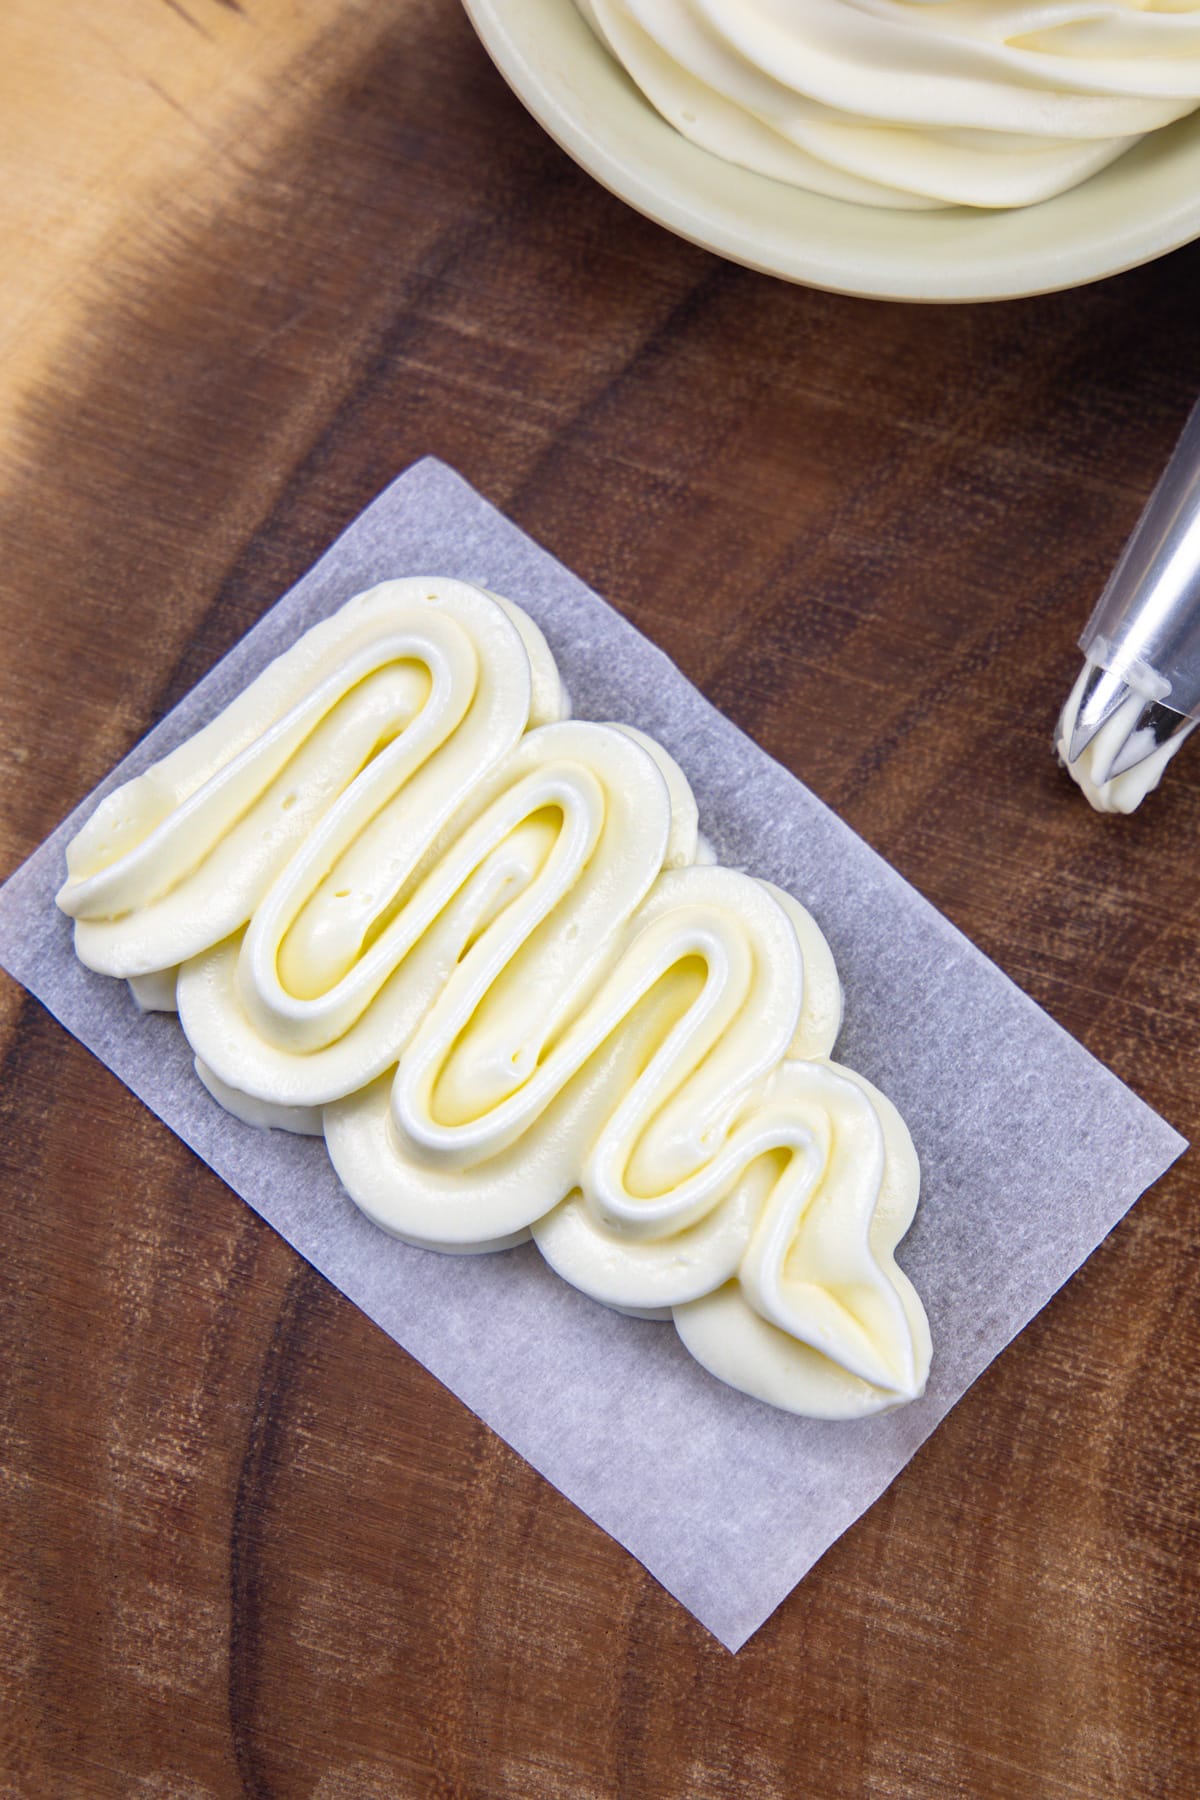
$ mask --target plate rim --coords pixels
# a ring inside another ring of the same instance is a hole
[[[1137,268],[1200,238],[1200,188],[1156,212],[1135,212],[1131,221],[1098,244],[1073,242],[1057,249],[1052,242],[1037,257],[1022,263],[1020,277],[1008,283],[984,262],[982,274],[933,272],[924,264],[868,276],[828,245],[755,246],[715,211],[698,206],[694,192],[673,192],[659,170],[657,183],[627,145],[605,141],[588,128],[538,75],[521,22],[526,9],[510,0],[463,0],[464,10],[485,51],[525,109],[571,159],[617,198],[672,234],[752,270],[794,283],[854,297],[931,304],[965,304],[1035,297],[1085,285]],[[574,8],[574,0],[554,0],[572,17],[588,47],[585,59],[621,83],[654,120],[658,117]],[[837,210],[830,219],[851,213],[890,219],[908,216],[810,194],[739,168],[736,177]],[[675,133],[664,121],[661,125],[688,157],[732,168]],[[1012,217],[946,209],[967,220]],[[1200,124],[1200,110],[1165,131]],[[1069,194],[1104,180],[1106,168]],[[1136,146],[1109,169],[1138,153]],[[910,215],[929,220],[930,213]]]

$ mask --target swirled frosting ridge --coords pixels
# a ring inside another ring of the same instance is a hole
[[[902,209],[958,204],[1002,209],[1030,205],[1077,185],[1146,135],[1200,106],[1200,4],[1195,0],[1086,0],[712,0],[577,0],[595,32],[658,112],[684,136],[730,163],[835,198]]]

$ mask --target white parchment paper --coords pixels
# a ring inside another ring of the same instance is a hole
[[[1185,1147],[1184,1140],[1045,1015],[823,804],[709,705],[665,656],[441,463],[426,459],[395,481],[300,582],[12,878],[0,894],[0,961],[301,1253],[574,1502],[624,1545],[729,1649],[739,1648],[839,1534],[884,1490],[957,1399]],[[668,1326],[632,1321],[593,1304],[548,1271],[532,1247],[489,1257],[451,1258],[410,1249],[373,1228],[343,1195],[319,1142],[248,1129],[215,1106],[196,1079],[175,1018],[139,1015],[124,984],[91,975],[74,960],[70,927],[51,902],[63,875],[64,844],[105,790],[158,758],[207,720],[301,632],[362,588],[387,577],[420,572],[459,577],[491,587],[526,606],[545,630],[580,716],[634,722],[659,738],[687,771],[720,860],[774,880],[809,906],[831,942],[846,989],[846,1020],[837,1055],[890,1094],[908,1121],[923,1163],[922,1205],[899,1255],[928,1307],[935,1350],[927,1396],[889,1416],[843,1425],[793,1419],[722,1386],[691,1361]],[[64,1224],[82,1196],[63,1195]]]

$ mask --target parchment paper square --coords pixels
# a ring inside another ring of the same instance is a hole
[[[737,1650],[836,1538],[883,1491],[963,1392],[1186,1146],[1183,1139],[1038,1008],[835,815],[716,710],[654,646],[444,465],[428,458],[402,475],[0,891],[0,961],[300,1252],[573,1501],[629,1549],[724,1645]],[[837,1055],[890,1094],[909,1122],[924,1168],[921,1208],[899,1255],[928,1308],[935,1346],[932,1378],[922,1401],[870,1421],[838,1425],[790,1418],[722,1386],[691,1361],[668,1326],[631,1321],[592,1303],[552,1275],[532,1248],[462,1260],[413,1250],[371,1227],[342,1193],[319,1142],[241,1127],[206,1096],[174,1018],[138,1015],[124,984],[91,975],[74,960],[69,924],[51,903],[64,874],[64,845],[101,795],[188,736],[301,632],[361,589],[390,576],[424,573],[458,577],[491,587],[524,605],[544,628],[580,716],[633,722],[662,740],[688,774],[719,857],[788,888],[812,910],[833,947],[846,991],[846,1020]],[[84,1197],[62,1196],[65,1218]]]

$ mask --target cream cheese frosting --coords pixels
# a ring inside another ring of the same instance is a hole
[[[900,208],[958,205],[1005,209],[1033,204],[1080,183],[1145,135],[1200,107],[1200,0],[1142,4],[1137,0],[576,0],[595,32],[657,111],[684,136],[730,163],[839,199]]]
[[[919,1395],[931,1353],[924,1309],[893,1256],[916,1207],[920,1170],[897,1111],[862,1078],[832,1060],[842,1001],[832,954],[814,920],[789,894],[711,860],[687,778],[660,745],[632,727],[574,720],[544,636],[517,606],[465,583],[426,577],[381,583],[308,632],[198,734],[103,801],[70,846],[59,906],[75,920],[76,951],[89,968],[128,980],[143,1008],[177,1008],[201,1079],[217,1101],[248,1123],[321,1134],[346,1192],[377,1225],[423,1248],[476,1253],[532,1240],[554,1270],[596,1300],[628,1312],[670,1320],[696,1360],[729,1384],[785,1410],[840,1419],[871,1414]]]

